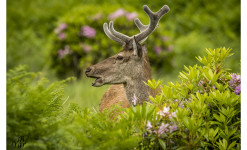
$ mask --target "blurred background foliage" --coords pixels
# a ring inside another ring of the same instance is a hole
[[[96,63],[116,53],[121,49],[121,45],[109,39],[103,32],[103,23],[113,19],[115,23],[116,30],[130,36],[139,32],[133,21],[133,16],[137,15],[144,24],[148,24],[149,20],[142,8],[146,3],[152,11],[157,11],[164,3],[170,7],[170,12],[161,19],[160,24],[145,43],[148,48],[148,53],[151,63],[154,78],[162,79],[166,82],[177,80],[178,72],[182,70],[183,66],[193,66],[196,62],[195,56],[203,56],[205,48],[231,47],[234,54],[225,64],[227,68],[231,68],[231,72],[240,72],[240,0],[192,0],[188,2],[181,0],[139,0],[135,1],[129,0],[65,0],[61,1],[55,0],[7,0],[7,69],[8,73],[7,80],[7,134],[8,148],[12,148],[14,144],[18,142],[21,135],[30,142],[25,145],[25,149],[34,149],[33,147],[41,149],[77,149],[81,148],[94,149],[133,148],[134,142],[138,139],[138,135],[130,136],[133,132],[133,124],[129,124],[129,128],[125,128],[127,123],[125,120],[116,123],[107,116],[111,112],[93,113],[87,109],[81,109],[87,107],[92,108],[97,112],[101,97],[110,85],[106,85],[98,88],[90,87],[94,79],[84,78],[83,69],[88,66]],[[69,80],[57,81],[69,76],[82,77],[77,80]],[[122,11],[122,16],[115,15]],[[64,87],[64,82],[67,82],[68,86]],[[82,124],[85,130],[81,131]]]
[[[171,1],[173,0],[152,0],[154,1],[142,0],[133,1],[129,0],[110,0],[106,1],[98,0],[65,0],[61,1],[55,0],[37,0],[33,1],[27,0],[7,0],[7,69],[9,70],[21,64],[27,65],[30,71],[41,71],[51,80],[56,80],[70,76],[82,77],[83,78],[72,83],[65,89],[66,94],[70,96],[70,100],[74,101],[86,106],[95,105],[99,104],[100,98],[108,86],[104,86],[96,89],[90,86],[91,79],[85,79],[83,75],[83,69],[88,66],[96,63],[116,53],[121,49],[121,45],[111,40],[104,34],[102,26],[104,22],[108,22],[112,19],[115,21],[115,28],[119,31],[130,36],[139,32],[131,17],[137,15],[144,24],[148,24],[149,20],[142,8],[144,4],[148,5],[153,11],[157,11],[164,3],[170,7],[170,12],[161,19],[159,27],[154,32],[145,43],[148,47],[148,53],[151,63],[154,78],[160,78],[166,81],[174,81],[179,71],[186,65],[194,65],[195,61],[195,56],[201,55],[205,48],[231,47],[235,55],[226,63],[227,67],[232,69],[232,72],[240,72],[240,0],[206,0],[185,2],[182,0]],[[113,14],[120,10],[124,10],[125,14],[116,18],[111,18],[112,13]],[[95,95],[100,95],[93,100],[92,100]],[[85,30],[89,30],[89,34],[85,33]]]

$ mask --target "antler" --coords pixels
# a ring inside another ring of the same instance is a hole
[[[149,25],[143,25],[139,19],[137,17],[134,21],[136,25],[140,31],[140,33],[131,37],[128,36],[116,31],[113,26],[113,21],[110,21],[109,25],[109,29],[107,23],[104,23],[103,27],[104,31],[109,38],[123,45],[130,42],[130,40],[133,40],[135,36],[136,43],[137,42],[141,43],[144,42],[147,38],[155,29],[156,28],[159,21],[162,17],[165,14],[169,11],[169,7],[166,5],[163,6],[159,11],[155,13],[151,11],[147,5],[144,5],[143,8],[146,13],[149,17],[150,18],[150,22]]]
[[[163,6],[158,12],[154,13],[151,11],[147,5],[144,5],[143,8],[146,13],[149,17],[150,18],[150,22],[147,29],[146,29],[142,32],[136,35],[135,35],[137,43],[138,42],[139,42],[146,38],[153,32],[162,16],[168,12],[169,11],[169,7],[166,5]],[[138,21],[136,18],[135,23],[140,25],[141,26],[146,27],[140,22],[139,18]]]

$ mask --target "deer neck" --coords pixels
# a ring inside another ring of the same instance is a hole
[[[147,60],[145,60],[142,66],[140,66],[138,70],[140,70],[134,77],[130,78],[129,79],[124,85],[125,90],[127,99],[128,99],[129,103],[133,105],[133,100],[135,96],[137,100],[137,102],[136,104],[141,104],[145,101],[149,101],[149,96],[152,95],[153,95],[153,93],[152,89],[145,84],[149,80],[151,80],[151,71],[149,63]]]

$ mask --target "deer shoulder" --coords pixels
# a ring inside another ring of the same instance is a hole
[[[103,96],[101,100],[101,105],[100,103],[99,111],[101,112],[105,109],[109,108],[113,105],[118,104],[120,103],[123,108],[126,108],[130,106],[129,102],[128,101],[126,96],[125,91],[123,84],[118,84],[120,85],[111,85],[104,95]]]

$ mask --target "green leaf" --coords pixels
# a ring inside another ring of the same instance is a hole
[[[159,142],[161,146],[164,150],[166,150],[166,145],[164,141],[160,139],[159,138]]]

